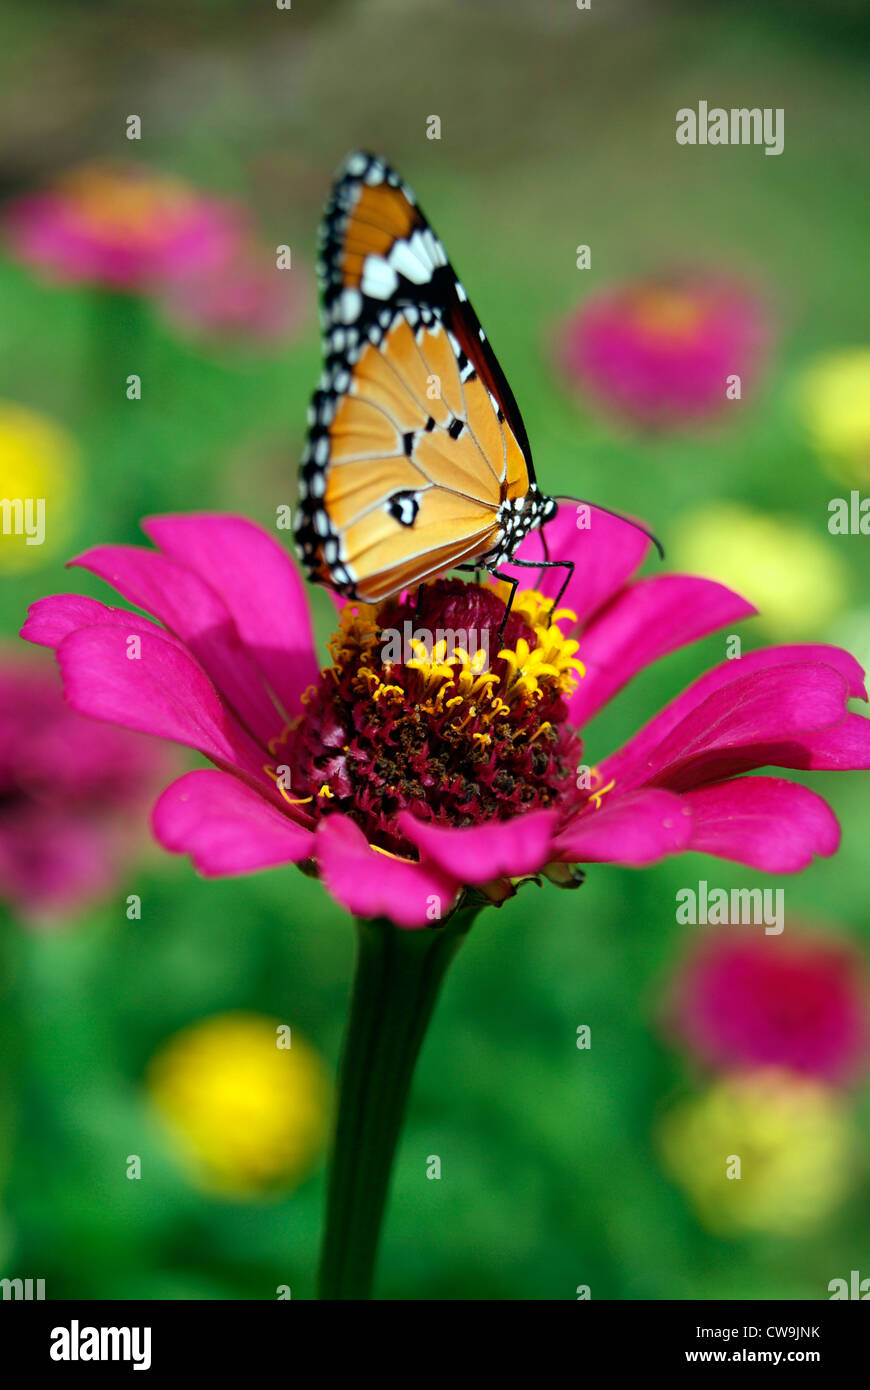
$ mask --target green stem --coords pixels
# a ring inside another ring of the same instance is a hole
[[[458,911],[443,927],[405,930],[384,919],[358,920],[356,972],[339,1073],[339,1100],[330,1171],[320,1278],[320,1299],[368,1299],[395,1152],[416,1063],[447,968],[479,910],[478,905]]]

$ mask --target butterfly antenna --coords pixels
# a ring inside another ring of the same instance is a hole
[[[664,547],[656,535],[648,528],[641,523],[619,512],[596,503],[592,503],[585,500],[572,497],[559,496],[555,498],[556,503],[568,502],[593,507],[597,510],[605,513],[625,522],[629,525],[643,533],[654,545],[657,550],[661,560],[665,559]]]

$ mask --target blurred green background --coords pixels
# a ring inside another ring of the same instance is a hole
[[[866,538],[827,535],[827,500],[842,491],[815,458],[798,413],[800,371],[816,354],[864,342],[870,279],[866,198],[867,47],[861,6],[603,5],[397,0],[295,2],[289,12],[261,3],[6,3],[0,70],[0,192],[9,197],[93,156],[139,160],[241,201],[256,217],[267,245],[286,243],[311,290],[318,220],[334,166],[354,146],[383,152],[415,188],[461,274],[523,410],[542,486],[642,515],[663,538],[690,508],[720,498],[802,521],[846,568],[850,609],[861,612],[870,569]],[[811,1237],[722,1239],[706,1233],[660,1164],[654,1134],[661,1113],[698,1083],[687,1060],[663,1042],[656,1021],[662,984],[697,934],[674,923],[674,891],[690,884],[785,886],[787,919],[869,944],[866,786],[859,773],[814,778],[845,829],[840,854],[785,882],[694,855],[642,872],[600,866],[576,894],[531,886],[479,920],[450,977],[420,1063],[383,1243],[378,1292],[382,1298],[565,1299],[586,1283],[595,1298],[826,1298],[828,1281],[857,1267],[870,1276],[870,1108],[866,1087],[851,1100],[863,1140],[853,1190],[835,1218]],[[205,1016],[244,1008],[287,1021],[335,1067],[351,975],[353,930],[318,884],[289,869],[213,883],[151,846],[111,901],[50,932],[2,918],[2,1068],[5,1141],[0,1152],[0,1273],[45,1278],[49,1298],[272,1298],[279,1283],[311,1298],[324,1193],[322,1166],[286,1196],[251,1203],[207,1194],[187,1178],[153,1117],[142,1081],[149,1058],[177,1030]],[[79,445],[83,488],[67,545],[25,573],[2,576],[2,637],[13,638],[32,599],[89,583],[62,561],[93,543],[138,541],[138,517],[163,510],[233,509],[273,526],[276,506],[293,503],[307,400],[320,370],[316,319],[280,350],[191,344],[142,304],[136,322],[114,319],[87,289],[50,287],[7,256],[0,260],[0,395],[60,422]],[[556,377],[554,328],[596,288],[663,267],[689,264],[751,278],[771,303],[777,338],[761,385],[715,428],[646,437],[584,412]],[[674,141],[674,113],[698,102],[785,108],[785,154],[771,159],[759,147],[681,148]],[[724,651],[717,635],[646,672],[591,727],[586,745],[594,762]],[[329,599],[312,592],[320,635],[329,633]],[[125,400],[124,377],[142,373],[142,401]],[[123,138],[127,114],[142,116],[142,142]],[[142,896],[142,921],[125,919],[126,894]],[[126,1180],[126,1155],[142,1155],[143,1180]],[[592,246],[592,269],[575,268],[576,244]],[[426,140],[426,118],[441,116],[442,140]],[[592,1049],[577,1051],[578,1025],[592,1027]],[[442,1158],[442,1181],[425,1178],[431,1154]],[[747,648],[770,638],[745,626]]]

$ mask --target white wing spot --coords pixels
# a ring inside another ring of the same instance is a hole
[[[447,258],[443,246],[430,228],[426,228],[422,234],[426,247],[429,259],[434,267],[443,266],[447,264]]]
[[[414,284],[425,284],[431,277],[433,266],[418,230],[409,241],[398,240],[390,252],[389,260],[392,267]]]
[[[336,317],[340,318],[344,323],[351,323],[358,317],[362,308],[362,296],[358,288],[348,287],[342,291],[336,306]]]
[[[369,254],[364,262],[361,283],[362,293],[376,299],[387,300],[394,292],[398,283],[397,273],[385,258]]]

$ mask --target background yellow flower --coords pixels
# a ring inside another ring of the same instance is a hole
[[[844,648],[853,655],[865,671],[870,671],[870,606],[848,610],[839,616],[825,635],[827,641]]]
[[[146,1081],[152,1099],[200,1184],[232,1196],[251,1196],[292,1187],[307,1175],[323,1148],[328,1125],[331,1087],[327,1069],[319,1054],[285,1023],[256,1014],[240,1012],[219,1015],[196,1023],[172,1037],[150,1061]]]
[[[76,449],[72,439],[61,427],[40,414],[16,403],[0,400],[0,497],[10,503],[42,500],[44,507],[44,537],[41,543],[29,543],[19,526],[17,535],[12,510],[8,521],[6,508],[0,516],[0,572],[11,573],[39,568],[51,556],[63,551],[73,528],[80,483]]]
[[[845,566],[834,552],[826,528],[817,535],[809,527],[788,517],[763,514],[734,503],[714,502],[679,517],[668,540],[668,560],[679,570],[719,580],[758,606],[760,616],[752,621],[768,633],[783,638],[818,637],[821,630],[840,611],[849,588]],[[822,519],[823,529],[827,523],[827,512]]]
[[[849,1183],[850,1125],[839,1097],[822,1085],[778,1070],[768,1069],[722,1080],[700,1095],[683,1102],[667,1115],[658,1135],[665,1166],[687,1195],[701,1223],[716,1234],[754,1234],[801,1235],[821,1224],[835,1209]],[[734,1160],[739,1158],[739,1176],[728,1177],[728,1171],[738,1172]]]
[[[817,450],[826,460],[833,474],[846,481],[855,482],[870,480],[870,347],[844,349],[820,357],[806,369],[800,379],[798,390],[799,408]]]

